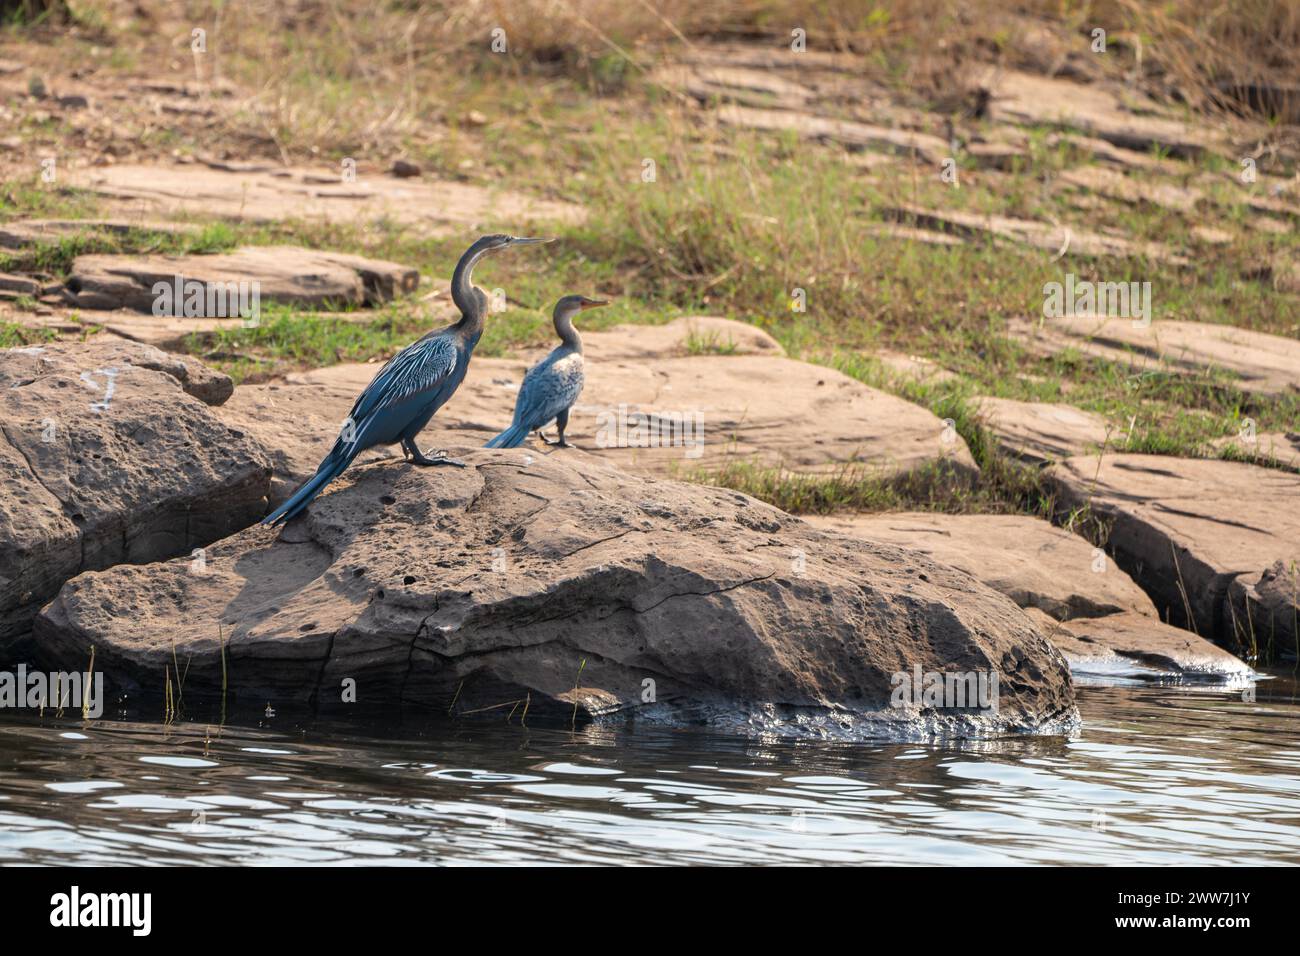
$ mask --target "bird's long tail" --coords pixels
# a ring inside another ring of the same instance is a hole
[[[349,465],[355,456],[355,444],[345,445],[340,440],[320,464],[315,475],[296,490],[291,497],[264,518],[261,523],[272,526],[284,521],[290,520],[302,512],[313,499],[336,477]]]
[[[508,428],[490,440],[484,447],[491,448],[514,448],[522,444],[528,437],[530,430],[526,423],[516,421]]]

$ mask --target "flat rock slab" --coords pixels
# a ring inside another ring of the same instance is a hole
[[[939,562],[959,569],[1026,608],[1037,608],[1057,620],[1131,612],[1155,617],[1155,605],[1127,574],[1084,539],[1038,518],[1021,515],[959,515],[928,513],[889,513],[809,516],[805,519],[817,527],[838,531],[872,541],[887,542],[926,554]]]
[[[908,203],[902,203],[882,209],[884,215],[904,223],[912,223],[921,228],[945,231],[968,238],[982,237],[1024,245],[1055,253],[1066,252],[1086,257],[1138,258],[1180,267],[1189,266],[1189,260],[1160,243],[1150,242],[1135,242],[1121,237],[1091,232],[1076,227],[952,209],[932,209]]]
[[[679,63],[656,68],[651,77],[653,81],[671,89],[679,90],[706,104],[718,101],[728,101],[754,107],[797,109],[804,106],[814,99],[816,93],[811,88],[771,70],[718,64],[694,66]]]
[[[1099,416],[1066,404],[1028,402],[1001,398],[983,397],[977,399],[980,417],[1004,453],[1030,462],[1041,463],[1073,456],[1104,446],[1108,438],[1107,422]]]
[[[265,512],[270,467],[259,446],[228,431],[205,401],[218,402],[230,393],[230,380],[190,361],[130,342],[53,343],[49,345],[0,351],[0,658],[19,661],[34,650],[27,640],[32,617],[68,578],[82,571],[127,562],[147,562],[190,552],[247,525]]]
[[[1194,158],[1211,148],[1219,148],[1206,132],[1165,113],[1155,102],[1130,91],[1103,84],[1087,84],[1014,70],[1000,71],[990,84],[992,96],[990,111],[994,119],[1032,125],[1049,125],[1078,130],[1126,149],[1148,151],[1157,146],[1170,155],[1187,159]]]
[[[1257,676],[1250,666],[1225,650],[1190,632],[1164,623],[1149,615],[1132,612],[1118,613],[1096,618],[1077,618],[1064,622],[1054,621],[1034,607],[1026,610],[1045,636],[1065,655],[1076,678],[1124,679],[1167,681],[1207,681],[1237,683],[1252,680]]]
[[[1203,197],[1198,190],[1167,183],[1137,181],[1116,170],[1098,166],[1090,166],[1064,170],[1059,176],[1062,181],[1091,193],[1096,193],[1132,205],[1147,204],[1183,213],[1191,213]]]
[[[220,254],[168,256],[89,255],[76,257],[66,284],[78,307],[92,309],[130,309],[154,313],[161,296],[154,289],[166,288],[166,315],[189,312],[196,318],[228,317],[237,311],[225,306],[209,311],[208,295],[245,283],[259,291],[261,301],[312,307],[377,305],[414,291],[419,283],[418,269],[352,255],[283,246],[254,246]],[[191,284],[201,292],[191,309]]]
[[[1063,509],[1086,508],[1111,526],[1108,544],[1118,563],[1152,595],[1162,618],[1227,646],[1279,651],[1295,650],[1300,606],[1296,577],[1300,553],[1300,474],[1238,462],[1128,454],[1074,457],[1051,467],[1046,474]]]
[[[736,461],[805,474],[832,473],[852,464],[885,480],[935,469],[935,478],[970,480],[978,471],[963,441],[927,409],[862,384],[835,370],[776,356],[749,354],[623,359],[602,354],[602,342],[611,339],[593,334],[585,337],[587,366],[585,391],[572,412],[566,437],[586,451],[639,473],[660,475],[718,469]],[[462,387],[425,430],[421,442],[433,447],[452,442],[484,442],[507,426],[528,361],[476,358]],[[352,403],[379,370],[377,364],[350,364],[289,375],[289,384],[320,386],[321,408],[329,411],[335,434]],[[632,349],[637,327],[628,327],[616,349]],[[658,342],[664,334],[650,327],[647,341]]]
[[[355,181],[345,182],[341,171],[253,166],[245,168],[217,168],[203,164],[156,166],[122,164],[81,171],[72,176],[72,184],[86,188],[135,213],[163,217],[194,216],[263,222],[300,219],[356,223],[387,221],[424,228],[432,232],[510,224],[515,231],[523,221],[579,222],[585,216],[582,207],[570,203],[529,197],[519,193],[460,183],[359,173]]]
[[[45,220],[20,220],[0,224],[0,249],[18,250],[54,244],[69,238],[99,235],[120,237],[127,235],[144,233],[171,234],[184,231],[186,227],[151,221],[105,220],[72,220],[49,219]]]
[[[851,149],[882,151],[918,157],[927,163],[937,166],[951,153],[951,147],[940,138],[923,132],[875,125],[851,120],[843,120],[819,116],[805,111],[765,109],[729,104],[719,108],[716,114],[719,120],[727,125],[756,130],[783,132],[791,132],[808,139],[836,143]]]
[[[469,465],[461,470],[381,463],[351,469],[305,513],[282,530],[252,527],[212,547],[203,575],[184,559],[83,575],[66,585],[40,616],[36,635],[51,660],[81,663],[92,645],[110,686],[156,692],[174,655],[188,662],[185,701],[219,696],[224,672],[235,706],[314,704],[324,714],[397,716],[399,708],[488,719],[571,719],[630,713],[649,720],[703,721],[751,732],[851,737],[1053,729],[1076,719],[1067,664],[1011,601],[920,554],[825,533],[735,491],[633,477],[587,455],[535,457],[523,450],[451,449]],[[997,674],[997,713],[938,707],[892,708],[894,675],[916,671]],[[356,704],[341,702],[347,681],[355,682]]]
[[[1190,164],[1164,156],[1155,156],[1149,150],[1125,148],[1099,138],[1068,133],[1050,135],[1046,140],[1046,145],[1053,149],[1062,143],[1067,143],[1072,147],[1084,153],[1093,160],[1126,170],[1153,172],[1184,178],[1191,176],[1194,169]]]
[[[41,284],[37,281],[27,277],[4,273],[0,273],[0,292],[6,292],[24,296],[38,296],[41,291]]]
[[[1152,367],[1189,374],[1202,374],[1211,369],[1225,370],[1238,378],[1236,384],[1244,391],[1275,395],[1300,391],[1300,340],[1224,325],[1183,321],[1153,321],[1147,327],[1125,318],[1085,317],[1065,317],[1036,322],[1025,321],[1008,323],[1009,332],[1038,354],[1052,354],[1068,348],[1140,370]]]

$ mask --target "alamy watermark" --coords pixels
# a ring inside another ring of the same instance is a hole
[[[0,671],[0,709],[55,709],[72,708],[81,709],[85,717],[96,718],[102,716],[104,708],[103,672],[54,672],[28,671],[25,664],[20,664],[15,671]]]
[[[170,282],[160,281],[154,284],[151,291],[153,295],[152,314],[157,317],[210,318],[241,318],[245,328],[254,328],[260,324],[261,282],[244,280],[224,282],[189,279],[176,274]]]
[[[150,936],[151,929],[152,894],[147,892],[100,893],[82,892],[79,886],[73,885],[67,893],[55,893],[50,899],[50,925],[57,928],[91,928],[114,927],[129,928],[136,937]]]
[[[601,448],[628,447],[646,448],[683,447],[685,458],[698,459],[703,455],[704,431],[703,415],[699,411],[689,412],[679,411],[629,412],[627,404],[620,404],[617,408],[602,411],[597,414],[596,445]]]
[[[996,671],[944,672],[935,671],[923,672],[919,664],[911,672],[899,671],[891,675],[891,687],[890,706],[894,708],[912,708],[964,710],[975,709],[989,713],[996,713],[998,709],[998,676]]]
[[[1068,273],[1065,283],[1051,281],[1044,284],[1043,317],[1049,318],[1106,316],[1132,319],[1134,327],[1145,328],[1151,325],[1151,282],[1095,282],[1088,280],[1077,280],[1073,273]]]

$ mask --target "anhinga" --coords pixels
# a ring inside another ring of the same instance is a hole
[[[482,334],[488,303],[487,296],[470,282],[472,269],[486,254],[513,246],[550,241],[496,234],[481,237],[464,253],[453,272],[451,295],[462,316],[459,322],[428,334],[400,351],[380,371],[357,399],[338,439],[313,476],[285,502],[262,520],[269,526],[295,517],[362,451],[378,445],[400,443],[405,457],[415,465],[464,465],[440,454],[429,458],[416,447],[415,438],[442,405],[448,401],[464,379],[474,349]]]
[[[553,444],[541,432],[552,420],[556,422],[558,433],[557,447],[568,447],[564,434],[568,423],[569,411],[581,393],[585,378],[582,340],[573,325],[573,317],[583,310],[605,306],[607,302],[578,295],[562,297],[556,304],[553,315],[554,326],[562,342],[549,355],[526,373],[517,398],[512,426],[489,441],[485,447],[516,447],[524,442],[532,431],[537,430],[544,443]]]

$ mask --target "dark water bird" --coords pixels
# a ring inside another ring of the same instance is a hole
[[[364,450],[379,445],[399,443],[408,462],[421,466],[444,465],[463,466],[463,462],[438,454],[428,457],[417,448],[414,440],[438,409],[449,400],[464,379],[472,353],[482,334],[488,305],[487,295],[471,283],[471,270],[487,254],[514,246],[551,241],[497,234],[480,237],[462,256],[455,269],[451,284],[451,297],[463,316],[457,323],[429,333],[400,351],[384,366],[357,399],[338,439],[315,473],[288,500],[262,520],[269,526],[295,517]]]
[[[489,441],[485,448],[513,448],[523,443],[531,432],[536,430],[544,443],[569,448],[564,436],[570,410],[581,393],[585,378],[582,340],[573,324],[573,318],[582,311],[607,305],[606,301],[593,299],[580,295],[569,295],[560,299],[554,308],[553,323],[562,343],[544,359],[527,372],[517,397],[512,425]],[[541,432],[554,419],[559,436],[553,443]]]

